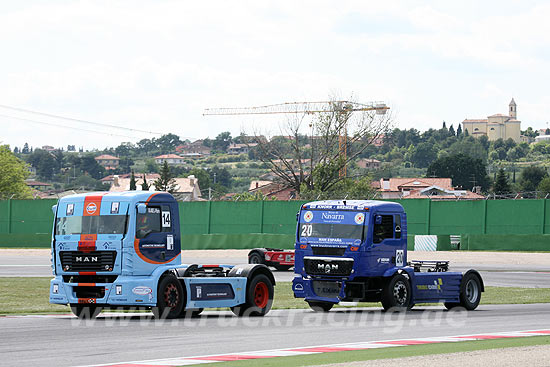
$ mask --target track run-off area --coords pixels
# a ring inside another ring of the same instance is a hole
[[[308,309],[286,310],[273,310],[264,318],[238,318],[228,311],[206,311],[198,318],[167,320],[155,320],[150,313],[135,313],[127,314],[104,312],[95,320],[80,320],[69,314],[45,315],[10,315],[0,318],[0,354],[4,365],[76,366],[120,363],[124,362],[221,354],[243,353],[255,351],[353,343],[365,343],[388,340],[444,337],[454,335],[482,334],[546,329],[550,328],[550,303],[521,305],[482,305],[475,311],[446,311],[443,306],[417,306],[411,311],[400,313],[382,312],[382,308],[362,308],[334,309],[328,313],[315,313]],[[550,288],[550,253],[409,252],[409,260],[451,260],[451,270],[457,271],[473,268],[480,270],[486,286]],[[0,250],[0,277],[51,276],[49,250]],[[246,250],[222,251],[183,251],[184,263],[213,263],[234,264],[246,262]],[[278,282],[290,281],[294,273],[273,271]]]

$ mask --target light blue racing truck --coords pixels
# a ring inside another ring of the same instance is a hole
[[[293,280],[294,297],[305,299],[313,310],[326,311],[342,301],[381,302],[384,309],[406,309],[422,303],[443,303],[448,308],[461,306],[470,311],[479,305],[484,286],[480,273],[472,269],[464,273],[448,271],[449,261],[407,261],[407,218],[403,207],[397,203],[381,201],[347,200],[329,200],[313,202],[302,205],[299,212],[295,248],[295,276]]]
[[[95,318],[103,308],[150,308],[157,318],[172,318],[198,314],[205,308],[229,307],[237,315],[263,316],[270,310],[273,300],[275,280],[270,270],[262,264],[227,265],[182,265],[181,247],[180,220],[177,202],[172,195],[164,192],[151,192],[132,191],[119,193],[95,193],[71,195],[60,199],[53,209],[55,216],[51,252],[54,277],[51,281],[49,303],[70,305],[72,312],[80,318]]]

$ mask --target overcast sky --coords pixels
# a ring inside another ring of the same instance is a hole
[[[20,108],[96,122],[162,133],[172,132],[184,138],[214,137],[222,131],[229,131],[234,135],[257,126],[274,131],[281,117],[202,117],[203,109],[209,107],[243,107],[285,102],[326,100],[329,96],[354,97],[358,102],[385,101],[391,108],[398,128],[440,128],[443,120],[455,126],[465,118],[483,118],[494,113],[506,113],[511,97],[516,100],[522,127],[544,128],[550,120],[550,3],[541,1],[172,1],[17,1],[2,0],[0,4],[0,105]],[[71,144],[89,149],[117,146],[121,142],[159,136],[138,131],[122,130],[31,114],[0,107],[0,142],[20,147],[26,142],[33,146],[51,145],[59,147]],[[44,123],[77,127],[84,130],[72,130]],[[11,117],[34,120],[42,123],[18,120]]]

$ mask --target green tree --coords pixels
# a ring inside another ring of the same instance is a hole
[[[51,180],[55,174],[59,171],[59,167],[57,162],[53,154],[47,151],[39,149],[36,149],[33,153],[28,156],[27,160],[36,170],[37,175],[41,178],[47,180]]]
[[[452,124],[451,124],[449,128],[449,133],[453,135],[457,135],[455,133],[455,130]]]
[[[483,190],[489,188],[489,179],[486,172],[486,166],[481,159],[475,158],[460,153],[455,155],[439,158],[428,167],[426,175],[429,177],[451,178],[454,186],[460,186],[471,191],[475,182],[475,186],[481,186]]]
[[[141,187],[143,191],[148,191],[150,187],[150,186],[147,182],[146,178],[146,174],[144,172],[143,177],[143,184],[142,182]]]
[[[521,173],[520,183],[520,187],[525,191],[535,191],[540,183],[544,178],[548,177],[547,171],[542,167],[530,166],[532,167],[526,167]]]
[[[232,142],[232,138],[230,132],[221,132],[212,142],[212,149],[217,152],[220,153],[224,153]]]
[[[137,187],[136,183],[135,174],[134,176],[134,171],[131,172],[130,185],[130,190],[135,191]]]
[[[147,173],[154,173],[159,172],[159,168],[158,165],[153,158],[147,158],[145,162],[146,166],[145,168]]]
[[[163,191],[171,193],[174,193],[176,188],[176,184],[171,174],[167,161],[164,161],[160,171],[160,176],[154,183],[155,189],[158,191]]]
[[[0,146],[0,199],[7,199],[11,198],[20,199],[24,199],[31,198],[31,191],[25,182],[25,178],[28,177],[28,171],[24,162],[15,156],[7,145]]]
[[[208,172],[202,169],[198,168],[194,168],[189,171],[189,175],[194,175],[198,180],[199,188],[201,189],[201,193],[203,193],[203,198],[204,196],[204,192],[206,192],[211,185],[211,181],[210,176]]]
[[[537,188],[537,190],[541,192],[543,196],[549,195],[550,193],[550,177],[544,177],[540,182]]]
[[[462,126],[463,125],[459,124],[456,132],[456,136],[459,138],[463,135]]]
[[[509,185],[508,177],[503,168],[500,168],[497,174],[496,180],[493,189],[494,193],[498,195],[502,195],[507,194],[511,192],[510,183]]]
[[[435,159],[436,161],[438,151],[434,144],[429,142],[422,142],[416,146],[410,158],[415,167],[421,168],[425,168],[429,166]]]

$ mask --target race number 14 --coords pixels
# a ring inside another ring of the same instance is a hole
[[[163,211],[162,214],[162,228],[171,227],[171,219],[170,212],[168,211]]]

